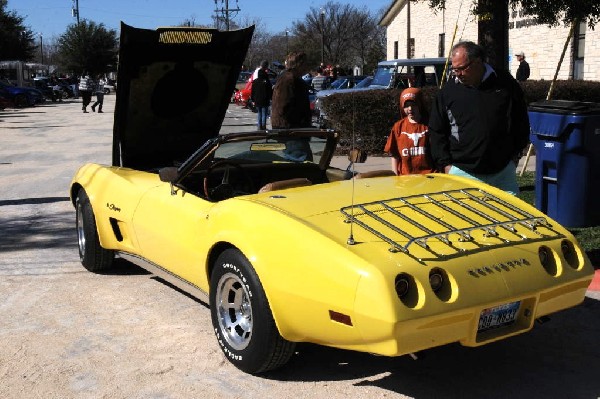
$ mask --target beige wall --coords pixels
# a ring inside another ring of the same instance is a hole
[[[471,2],[456,0],[447,0],[447,8],[445,12],[439,11],[435,13],[428,7],[427,2],[411,3],[411,35],[415,40],[415,58],[438,57],[438,42],[440,33],[445,33],[445,51],[447,56],[455,29],[457,25],[455,42],[462,40],[477,41],[477,24],[468,6]],[[518,11],[514,12],[510,11],[509,20],[509,65],[512,75],[516,73],[518,62],[513,54],[518,51],[523,51],[530,66],[532,79],[542,79],[551,80],[554,75],[569,29],[562,26],[550,28],[546,25],[536,25],[530,17],[520,15]],[[387,59],[394,59],[394,42],[398,41],[398,58],[407,58],[407,9],[405,5],[387,27]],[[600,29],[593,30],[585,28],[584,80],[600,80]],[[572,40],[568,48],[559,73],[559,79],[567,79],[571,77],[571,56]],[[459,14],[460,3],[464,4]],[[397,0],[403,4],[405,0]]]

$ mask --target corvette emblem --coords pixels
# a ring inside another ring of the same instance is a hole
[[[519,259],[516,259],[490,265],[484,266],[477,268],[472,268],[467,270],[468,274],[474,277],[486,276],[495,272],[507,272],[518,267],[529,266],[530,262],[523,258]]]
[[[107,203],[106,205],[109,210],[114,210],[112,211],[120,212],[121,210],[121,208],[120,208],[115,205],[111,203]]]

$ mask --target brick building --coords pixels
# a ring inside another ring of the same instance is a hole
[[[456,35],[454,43],[463,40],[477,41],[477,20],[469,8],[473,2],[466,0],[446,0],[446,10],[435,11],[428,7],[428,2],[409,2],[405,0],[394,0],[380,21],[380,25],[387,28],[387,59],[434,57],[446,57],[451,47],[456,25]],[[569,33],[569,28],[562,25],[555,27],[537,24],[536,20],[530,16],[525,16],[518,10],[509,10],[509,68],[514,77],[519,63],[514,55],[517,51],[523,51],[530,66],[531,72],[530,79],[538,79],[551,80],[554,76],[565,42]],[[570,41],[558,77],[560,79],[580,79],[600,81],[600,30],[591,30],[583,22],[575,29],[574,37]]]

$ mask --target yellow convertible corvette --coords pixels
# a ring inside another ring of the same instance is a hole
[[[453,342],[475,347],[531,330],[536,319],[581,303],[594,272],[588,259],[570,232],[531,206],[493,187],[449,175],[382,176],[356,175],[329,166],[339,138],[335,131],[312,129],[218,134],[253,28],[229,32],[188,28],[141,30],[123,25],[112,166],[86,164],[74,176],[70,193],[75,207],[80,257],[85,269],[95,272],[110,268],[115,255],[129,260],[209,302],[215,335],[227,359],[243,371],[256,374],[282,366],[293,356],[295,342],[307,342],[388,356],[402,355]]]

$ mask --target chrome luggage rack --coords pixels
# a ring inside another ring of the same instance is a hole
[[[402,197],[349,206],[340,209],[347,223],[353,222],[391,245],[389,252],[403,252],[420,260],[448,258],[516,243],[523,243],[547,240],[565,236],[555,230],[545,217],[537,217],[481,189],[470,188]],[[434,239],[436,249],[431,247]],[[403,246],[399,241],[406,242]]]

